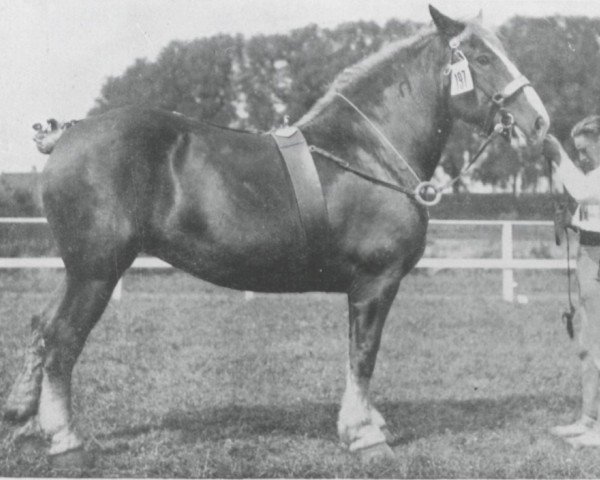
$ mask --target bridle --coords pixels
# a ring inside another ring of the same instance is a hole
[[[318,146],[309,145],[310,151],[330,160],[342,168],[372,182],[403,193],[421,205],[428,207],[436,205],[441,199],[443,192],[461,178],[467,171],[479,158],[487,147],[499,135],[509,140],[514,124],[514,118],[505,105],[530,84],[526,77],[521,75],[507,84],[502,91],[490,95],[479,85],[473,84],[491,99],[491,104],[485,120],[483,130],[486,137],[468,164],[454,177],[442,185],[437,185],[430,181],[421,180],[409,163],[393,145],[391,141],[380,131],[364,112],[342,93],[336,92],[337,96],[343,100],[359,114],[375,132],[382,142],[386,143],[411,173],[417,182],[415,187],[409,188],[377,178],[364,171],[351,166],[347,161]],[[450,62],[444,72],[444,76],[450,76],[452,72],[452,58],[462,58],[466,63],[466,58],[460,49],[460,39],[456,37],[448,42],[451,51]],[[499,113],[500,121],[494,125],[495,118]]]
[[[526,87],[531,85],[529,81],[524,75],[520,74],[506,85],[502,91],[491,94],[486,91],[481,85],[477,85],[474,81],[474,87],[480,90],[486,97],[490,98],[491,104],[485,119],[483,129],[484,134],[489,136],[492,132],[495,126],[494,121],[497,115],[505,116],[510,114],[504,105],[509,102],[516,96]],[[450,76],[452,69],[453,58],[455,58],[467,60],[465,56],[460,49],[460,35],[450,40],[448,44],[451,52],[450,57],[450,61],[444,72],[444,76]]]
[[[505,103],[509,102],[514,97],[520,93],[525,87],[530,86],[529,80],[525,76],[521,75],[520,76],[511,81],[503,90],[502,92],[495,93],[491,98],[491,105],[486,118],[483,129],[486,134],[490,134],[494,127],[494,120],[497,114],[503,115],[511,115],[505,107]]]

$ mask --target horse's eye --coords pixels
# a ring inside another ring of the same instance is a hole
[[[491,62],[490,58],[486,55],[480,55],[475,59],[477,63],[483,66],[486,66],[490,64]]]

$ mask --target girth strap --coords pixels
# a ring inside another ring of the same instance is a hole
[[[305,139],[300,130],[294,127],[286,127],[271,133],[279,149],[292,185],[309,256],[309,266],[315,272],[320,271],[320,267],[323,251],[329,231],[327,210],[322,188],[314,162]]]

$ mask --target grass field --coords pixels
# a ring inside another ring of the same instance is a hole
[[[73,472],[52,469],[40,444],[37,451],[10,443],[10,429],[4,423],[0,435],[0,476],[219,477],[600,477],[600,458],[596,452],[575,451],[546,433],[549,426],[573,419],[578,411],[580,390],[575,345],[567,337],[558,312],[566,302],[564,273],[517,272],[518,293],[529,296],[529,303],[515,306],[501,301],[501,272],[442,272],[432,275],[420,271],[406,278],[388,319],[373,383],[373,399],[397,435],[396,460],[364,467],[338,445],[335,424],[345,374],[347,326],[345,297],[338,295],[260,295],[246,303],[242,293],[213,287],[178,273],[126,276],[122,301],[111,306],[90,337],[74,374],[74,411],[94,463],[90,470]],[[42,307],[59,281],[58,272],[23,272],[1,275],[0,400],[3,404],[17,370],[31,315]]]

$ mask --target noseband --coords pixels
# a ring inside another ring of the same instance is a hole
[[[512,116],[505,107],[505,103],[507,103],[514,97],[520,93],[526,86],[531,86],[529,81],[525,76],[521,75],[509,83],[502,92],[494,94],[491,98],[491,105],[487,115],[484,127],[484,132],[488,135],[491,133],[494,127],[494,120],[497,114],[500,113],[502,123],[505,123],[505,119],[508,115]]]

